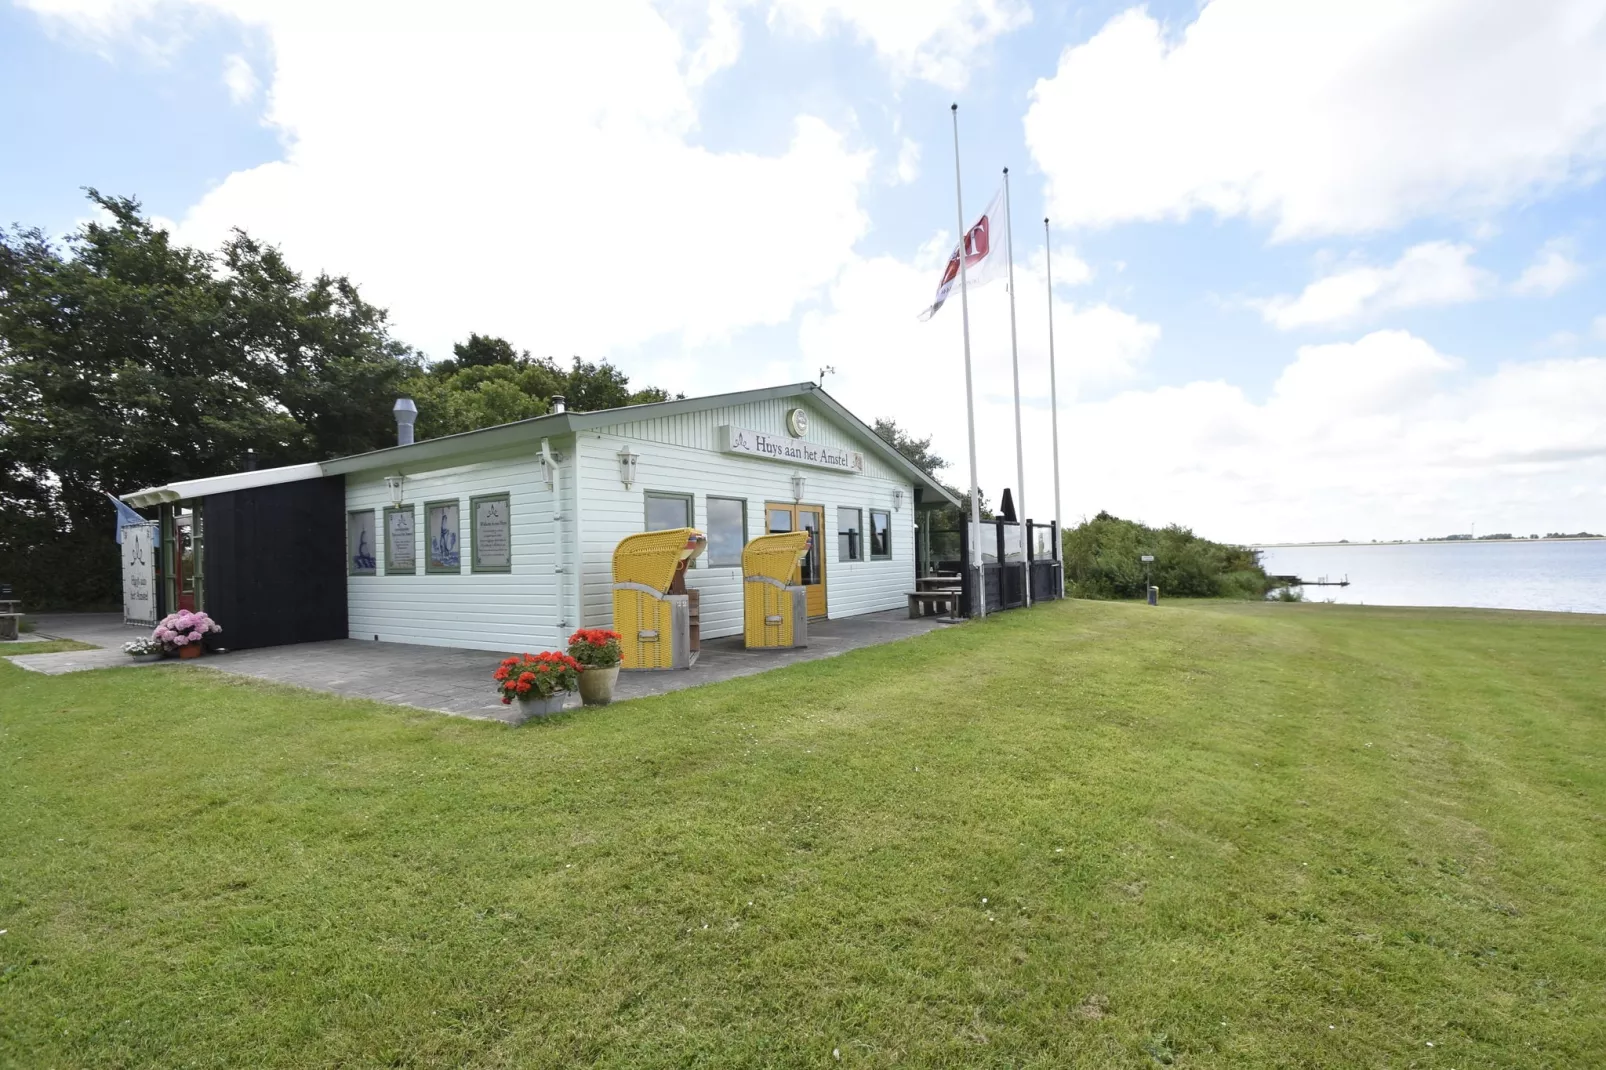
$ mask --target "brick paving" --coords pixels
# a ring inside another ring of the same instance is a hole
[[[210,654],[197,661],[163,660],[157,666],[192,666],[352,697],[363,698],[468,717],[509,721],[512,711],[496,700],[491,675],[504,653],[348,639]],[[810,622],[810,646],[800,650],[746,651],[739,636],[705,641],[696,666],[690,669],[620,674],[615,702],[709,684],[913,636],[946,626],[933,618],[911,620],[901,610],[836,620]],[[123,641],[149,630],[124,627],[116,614],[58,614],[38,616],[36,636],[78,639],[104,648],[86,651],[14,656],[7,659],[22,667],[49,675],[132,664],[118,648]]]

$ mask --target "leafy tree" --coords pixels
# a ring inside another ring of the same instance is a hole
[[[908,461],[927,475],[935,477],[939,470],[950,467],[949,462],[931,452],[932,437],[917,438],[902,429],[892,418],[879,418],[874,421],[873,428],[877,435],[889,444]]]
[[[568,409],[592,411],[626,405],[668,400],[669,392],[656,388],[630,391],[628,377],[608,362],[590,363],[576,357],[566,370],[550,358],[533,358],[501,338],[471,334],[468,340],[454,345],[454,359],[440,361],[405,384],[420,409],[415,431],[419,438],[437,437],[550,413],[553,396],[564,395]]]
[[[179,246],[143,216],[138,201],[88,193],[110,218],[85,224],[59,247],[36,229],[0,231],[0,572],[32,606],[116,603],[119,566],[112,539],[114,512],[103,494],[239,470],[250,449],[265,466],[301,462],[372,449],[393,442],[392,401],[420,363],[388,335],[384,311],[365,303],[350,280],[321,274],[308,281],[289,267],[279,252],[237,230],[216,254]]]

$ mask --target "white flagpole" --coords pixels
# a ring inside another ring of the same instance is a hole
[[[1051,259],[1051,239],[1049,229],[1049,219],[1044,217],[1045,239],[1045,262],[1047,278],[1049,355],[1050,359],[1051,410],[1055,525],[1056,536],[1062,544],[1056,548],[1056,555],[1061,561],[1059,588],[1059,597],[1064,598],[1063,526],[1062,525],[1060,481],[1056,369],[1052,306],[1053,302]]]
[[[1006,166],[1003,171],[1006,223],[1006,251],[1008,259],[1008,279],[1010,303],[1011,344],[1014,393],[1014,411],[1017,465],[1017,490],[1015,500],[1018,519],[1017,530],[1022,533],[1024,557],[1025,541],[1028,535],[1025,525],[1028,515],[1024,498],[1024,475],[1020,404],[1020,394],[1013,266],[1012,219],[1010,196],[1009,170]],[[1031,605],[1031,580],[1029,567],[1023,564],[1026,574],[1022,592],[1025,606]]]
[[[963,210],[957,119],[957,102],[951,105],[954,139],[961,295],[971,490],[971,527],[966,539],[972,543],[971,564],[976,571],[974,588],[976,605],[972,609],[978,616],[986,617],[985,572],[982,566],[980,541],[979,490],[968,313],[968,299],[966,275],[966,231]]]

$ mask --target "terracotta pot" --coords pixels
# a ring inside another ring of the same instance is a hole
[[[201,643],[193,642],[178,648],[178,657],[185,659],[191,659],[200,657],[203,653]]]
[[[621,668],[616,665],[608,668],[588,667],[581,672],[579,678],[579,690],[584,706],[605,706],[611,703],[614,691]]]

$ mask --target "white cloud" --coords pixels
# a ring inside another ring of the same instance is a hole
[[[266,33],[276,61],[265,117],[286,144],[285,158],[227,176],[180,220],[179,239],[211,247],[237,225],[281,247],[299,268],[350,274],[369,299],[391,310],[397,336],[439,356],[471,330],[499,334],[542,354],[602,356],[655,338],[678,337],[693,345],[758,325],[781,324],[839,273],[867,224],[859,203],[873,160],[820,119],[798,115],[784,152],[713,152],[690,143],[699,119],[691,84],[729,55],[694,63],[692,48],[647,0],[516,6],[472,2],[404,7],[382,1],[332,6],[310,0],[207,0]],[[91,2],[79,17],[103,16],[113,32],[131,32],[122,10]]]
[[[1553,187],[1596,179],[1606,158],[1606,5],[1599,0],[1547,0],[1474,6],[1450,0],[1312,0],[1214,0],[1177,36],[1140,8],[1118,15],[1087,43],[1063,51],[1055,76],[1038,81],[1024,122],[1029,150],[1048,178],[1049,212],[1061,224],[1107,224],[1127,220],[1180,219],[1198,211],[1271,222],[1278,238],[1390,228],[1417,216],[1453,213],[1475,216]]]
[[[1104,509],[1157,523],[1180,521],[1212,536],[1244,541],[1417,537],[1458,529],[1469,514],[1488,519],[1492,530],[1599,529],[1606,515],[1606,359],[1581,359],[1512,364],[1478,376],[1405,331],[1382,331],[1346,344],[1302,347],[1263,402],[1256,403],[1240,388],[1219,382],[1196,382],[1077,405],[1068,413],[1070,470],[1064,488],[1074,517]]]
[[[1029,24],[1033,13],[1025,0],[928,0],[918,3],[907,0],[773,0],[771,25],[819,37],[838,24],[851,29],[857,38],[871,44],[897,76],[924,80],[955,91],[964,88],[984,49],[997,37]]]
[[[237,54],[231,54],[225,58],[223,77],[223,81],[229,92],[232,101],[237,104],[247,104],[254,100],[260,88],[260,83],[253,69],[244,56]]]
[[[836,367],[825,388],[862,418],[892,417],[912,432],[934,436],[934,450],[954,464],[942,476],[951,485],[968,485],[969,475],[960,301],[955,294],[929,322],[918,322],[917,313],[930,301],[952,236],[939,235],[923,249],[942,251],[915,265],[888,256],[855,260],[831,286],[828,309],[806,313],[800,330],[801,368]],[[1058,395],[1064,408],[1080,393],[1098,392],[1131,381],[1142,369],[1160,335],[1160,327],[1105,304],[1073,304],[1057,297],[1054,303]],[[1016,487],[1008,290],[1001,281],[970,292],[971,339],[980,476],[983,487],[995,502],[1002,486]],[[1046,284],[1040,248],[1016,267],[1019,360],[1023,403],[1023,435],[1029,457],[1027,508],[1038,520],[1052,515],[1048,444],[1050,438]]]
[[[1385,267],[1358,265],[1341,269],[1308,285],[1297,297],[1281,296],[1258,304],[1264,319],[1280,329],[1339,325],[1374,317],[1384,312],[1415,307],[1462,303],[1475,300],[1493,287],[1494,275],[1468,262],[1474,250],[1470,245],[1436,241],[1410,246],[1395,264]]]
[[[901,141],[899,153],[897,158],[895,175],[897,184],[911,184],[919,177],[921,152],[919,144],[911,139],[904,136]]]
[[[1595,316],[1592,322],[1591,333],[1596,340],[1602,341],[1606,341],[1606,314]]]
[[[1564,239],[1551,239],[1541,248],[1533,261],[1513,284],[1512,289],[1516,294],[1528,296],[1551,296],[1583,275],[1584,268],[1570,256],[1571,243]]]

